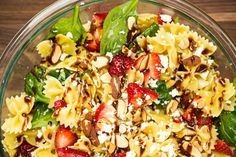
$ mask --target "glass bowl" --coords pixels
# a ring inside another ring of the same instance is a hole
[[[18,94],[23,91],[24,85],[24,77],[32,68],[36,64],[40,63],[40,57],[36,52],[35,48],[38,43],[47,37],[48,30],[53,23],[62,17],[71,15],[73,7],[76,3],[80,3],[81,7],[80,17],[83,22],[90,20],[93,13],[96,12],[107,12],[115,6],[125,1],[123,0],[82,0],[78,2],[78,0],[72,0],[68,1],[57,1],[43,10],[30,20],[15,36],[8,45],[0,58],[0,97],[1,111],[0,115],[1,119],[1,126],[8,113],[5,103],[6,96],[7,97]],[[180,22],[189,25],[191,29],[196,31],[203,36],[213,41],[218,48],[216,53],[214,55],[217,63],[220,63],[220,70],[223,77],[226,77],[232,80],[233,76],[236,76],[236,47],[226,34],[216,23],[216,22],[196,7],[186,1],[180,0],[140,0],[138,8],[138,13],[152,13],[156,14],[160,12],[180,17]],[[4,152],[1,142],[0,145],[0,157],[9,156]]]

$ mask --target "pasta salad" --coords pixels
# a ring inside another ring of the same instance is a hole
[[[63,18],[53,25],[48,34],[48,38],[37,45],[37,50],[41,57],[41,64],[34,67],[25,77],[25,90],[17,96],[12,96],[6,99],[9,115],[2,125],[4,150],[12,157],[104,157],[170,157],[185,156],[202,157],[233,156],[233,151],[236,145],[236,133],[235,86],[229,79],[221,77],[220,73],[217,69],[218,65],[214,60],[213,55],[217,48],[212,42],[201,36],[186,25],[180,23],[178,18],[163,14],[137,13],[138,0],[130,0],[125,3],[115,7],[107,13],[96,13],[92,16],[92,20],[83,25],[79,17],[79,5],[75,6],[73,17]]]

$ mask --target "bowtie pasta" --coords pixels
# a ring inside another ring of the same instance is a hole
[[[80,21],[73,21],[73,26],[71,20],[78,18],[79,7],[75,6],[74,17],[61,19],[53,26],[48,39],[38,44],[37,49],[42,59],[41,64],[36,66],[25,78],[25,91],[17,96],[5,99],[10,114],[2,126],[4,140],[2,140],[5,149],[11,157],[21,156],[26,157],[32,156],[37,157],[77,156],[82,157],[166,157],[189,156],[197,157],[218,156],[232,156],[234,144],[219,128],[219,120],[222,126],[226,125],[221,117],[223,112],[233,113],[235,106],[235,88],[228,78],[222,78],[217,68],[217,64],[212,57],[218,48],[210,41],[193,30],[188,26],[173,20],[172,16],[161,14],[136,14],[137,0],[132,0],[114,8],[108,13],[97,13],[93,15],[91,22],[82,25]]]

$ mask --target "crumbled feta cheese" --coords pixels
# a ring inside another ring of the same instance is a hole
[[[121,97],[125,99],[128,98],[128,94],[126,93],[122,93]]]
[[[174,145],[173,144],[169,144],[165,146],[160,147],[162,148],[160,149],[164,152],[167,152],[168,153],[168,157],[172,157],[176,156],[174,149]]]
[[[151,79],[148,81],[148,84],[153,88],[157,88],[157,81],[159,80],[155,80]]]
[[[84,109],[83,112],[83,114],[87,114],[89,112],[88,109]]]
[[[73,34],[70,32],[69,31],[66,35],[67,37],[73,39]]]
[[[229,100],[225,101],[226,104],[230,104],[233,103]]]
[[[118,33],[122,34],[125,34],[125,31],[121,31]]]
[[[101,131],[108,133],[111,133],[113,128],[112,125],[110,125],[103,123],[102,126]]]
[[[75,79],[72,83],[72,86],[76,87],[78,84],[78,83]]]
[[[196,108],[198,107],[198,103],[195,101],[192,102],[192,103],[195,109]]]
[[[106,134],[102,133],[103,134],[98,135],[98,139],[100,143],[101,144],[105,142],[108,138]]]
[[[107,52],[106,55],[107,56],[110,58],[110,62],[111,62],[113,58],[113,54],[111,52]]]
[[[200,73],[200,75],[202,78],[202,79],[206,80],[209,73],[209,71],[205,71],[205,72]]]
[[[159,135],[159,138],[156,139],[160,142],[164,142],[170,135],[170,132],[166,131],[164,131],[160,130],[160,132],[159,130],[157,134]]]
[[[208,59],[208,64],[211,65],[214,63],[214,60],[210,59]]]
[[[126,153],[126,157],[135,157],[136,155],[137,154],[133,151],[129,151]]]
[[[144,103],[143,102],[141,98],[139,98],[135,101],[138,103],[136,104],[140,106]]]
[[[148,125],[150,124],[145,122],[141,124],[141,130],[143,130],[148,126],[150,126]]]
[[[60,61],[64,61],[65,59],[68,55],[69,54],[63,53],[62,53],[60,57]]]
[[[174,111],[170,116],[173,117],[180,117],[180,113],[178,109]]]
[[[172,97],[178,96],[179,94],[178,90],[175,88],[169,93]]]
[[[150,95],[146,95],[145,98],[145,100],[150,100],[151,96],[150,98]]]
[[[140,144],[138,140],[135,140],[134,144],[138,146]]]
[[[154,46],[150,44],[149,43],[147,47],[150,52],[153,52],[154,47],[152,47]]]
[[[41,130],[38,130],[37,135],[38,138],[41,138],[43,134]]]
[[[204,49],[203,47],[200,47],[196,49],[195,54],[195,55],[200,57],[202,52]]]

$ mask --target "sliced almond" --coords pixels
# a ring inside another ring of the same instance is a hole
[[[172,113],[176,110],[178,106],[178,102],[175,100],[171,100],[167,106],[166,111],[167,114],[171,114]]]
[[[129,145],[128,141],[124,135],[116,135],[116,143],[117,147],[122,148],[127,148]]]
[[[92,124],[92,122],[88,120],[87,121],[86,119],[82,121],[81,124],[82,131],[83,131],[86,137],[89,137],[90,135]]]
[[[125,133],[127,129],[125,125],[123,124],[122,123],[119,127],[119,133],[121,133],[121,134]]]
[[[109,73],[107,72],[105,73],[104,74],[100,76],[101,81],[104,83],[110,83],[111,81],[111,77]]]
[[[140,71],[142,71],[146,69],[148,65],[149,55],[145,55],[140,62],[136,67],[138,67],[136,69]]]
[[[54,65],[55,64],[60,60],[60,57],[62,53],[61,47],[57,44],[53,45],[55,46],[53,51],[52,54],[51,61]]]
[[[128,18],[128,28],[130,31],[133,27],[136,21],[135,17],[131,16]]]
[[[117,117],[121,118],[119,119],[124,119],[125,117],[126,112],[127,114],[127,107],[126,103],[122,100],[119,99],[118,101],[117,110]]]
[[[96,56],[92,62],[91,62],[93,66],[94,66],[99,69],[108,65],[109,61],[109,58],[105,56],[97,56],[97,58]]]
[[[120,77],[114,77],[111,79],[111,83],[112,93],[113,98],[117,99],[121,96],[120,85],[121,87],[121,82],[119,78]]]

